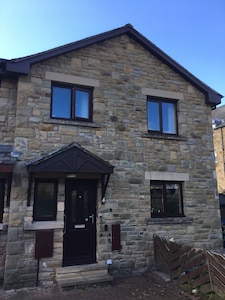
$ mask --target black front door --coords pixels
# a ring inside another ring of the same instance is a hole
[[[68,179],[66,182],[65,189],[66,200],[65,198],[64,236],[63,266],[67,266],[81,264],[87,264],[96,262],[96,206],[97,184],[96,180]]]

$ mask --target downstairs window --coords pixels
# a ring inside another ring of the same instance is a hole
[[[35,181],[34,196],[34,203],[33,220],[36,221],[55,221],[56,219],[57,203],[57,180],[55,179],[36,179]]]
[[[150,183],[151,205],[151,217],[155,218],[168,217],[180,217],[184,216],[183,207],[182,184],[181,182],[156,181],[151,181]]]

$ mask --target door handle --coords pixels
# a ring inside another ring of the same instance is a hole
[[[66,231],[66,215],[64,213],[64,222],[63,235],[65,235]]]
[[[94,214],[93,214],[89,216],[89,220],[90,218],[93,225],[94,223]]]

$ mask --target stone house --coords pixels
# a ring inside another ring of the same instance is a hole
[[[159,234],[197,247],[220,248],[222,244],[218,201],[215,197],[216,191],[216,181],[213,175],[215,169],[211,117],[211,109],[220,103],[222,96],[195,77],[129,25],[41,53],[18,59],[0,60],[0,127],[0,277],[4,289],[25,287],[37,285],[49,286],[57,283],[61,286],[74,285],[80,282],[110,280],[112,276],[138,273],[154,267],[153,234]]]
[[[213,136],[214,144],[214,150],[216,166],[216,170],[217,186],[219,198],[220,206],[221,219],[223,232],[223,246],[225,249],[225,152],[224,154],[225,148],[225,105],[222,105],[212,111]]]
[[[225,147],[225,105],[222,105],[213,110],[212,111],[213,130],[214,142],[215,157],[216,163],[216,169],[217,183],[218,193],[221,194],[225,194],[225,153],[224,155]]]

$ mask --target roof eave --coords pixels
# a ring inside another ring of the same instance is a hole
[[[7,61],[6,68],[6,72],[10,73],[14,73],[26,75],[29,73],[30,69],[30,67],[31,63],[26,61],[18,62],[19,63],[12,61],[8,62]]]
[[[206,103],[211,104],[209,105],[213,106],[221,104],[221,100],[223,97],[222,95],[214,93],[210,91],[208,91],[208,93],[206,97]]]
[[[184,68],[160,49],[156,45],[151,42],[145,37],[133,28],[133,26],[129,24],[125,25],[125,26],[103,33],[94,36],[69,44],[47,51],[30,56],[19,59],[8,61],[6,63],[6,72],[10,74],[10,73],[14,73],[28,75],[31,65],[57,56],[77,50],[81,48],[89,46],[96,43],[101,42],[106,40],[123,34],[127,34],[139,43],[146,49],[166,64],[185,79],[195,86],[198,89],[204,93],[206,97],[206,103],[214,106],[220,104],[223,96],[218,93],[212,89]]]
[[[196,77],[169,56],[150,41],[134,29],[128,33],[128,34],[141,44],[141,45],[166,64],[185,79],[191,83],[206,95],[206,103],[212,105],[212,106],[217,105],[221,103],[221,98],[223,98],[223,96],[212,89],[203,82]]]
[[[21,74],[28,74],[30,69],[30,65],[46,60],[80,49],[91,45],[117,36],[123,34],[127,33],[131,27],[131,25],[126,25],[126,26],[93,36],[76,42],[55,48],[48,51],[43,52],[33,55],[19,59],[8,61],[7,60],[6,67],[6,71],[11,72],[15,72]]]

